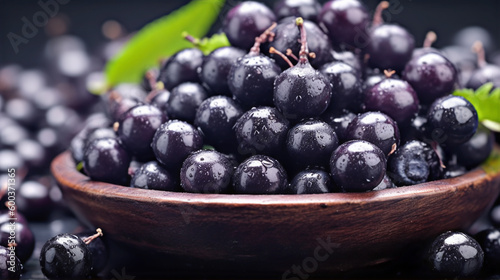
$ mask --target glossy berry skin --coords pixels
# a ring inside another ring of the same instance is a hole
[[[171,94],[171,92],[167,90],[160,90],[151,100],[149,104],[153,105],[155,106],[168,115],[167,111],[167,103],[170,98]]]
[[[185,122],[177,120],[172,120],[161,125],[156,132],[151,145],[158,161],[164,165],[169,169],[179,168],[184,160],[188,157],[190,153],[201,149],[203,145],[202,133],[193,126]]]
[[[500,230],[495,228],[489,228],[491,229],[486,229],[478,233],[474,236],[476,240],[479,244],[483,250],[484,254],[484,264],[491,269],[499,268],[500,264]]]
[[[479,68],[472,73],[470,79],[467,81],[466,86],[467,87],[475,90],[482,86],[483,84],[491,82],[495,88],[500,87],[500,67],[496,65],[488,64]]]
[[[204,100],[208,98],[208,95],[206,91],[201,85],[196,83],[187,82],[183,83],[172,89],[170,97],[166,105],[166,111],[170,118],[182,120],[190,123],[194,122],[196,111],[200,105]]]
[[[419,111],[419,99],[413,87],[405,81],[391,78],[387,78],[376,84],[365,91],[364,100],[364,106],[367,111],[379,111],[386,114],[399,124],[403,126],[409,124],[412,119],[416,117]]]
[[[271,157],[263,155],[256,155],[250,157],[241,163],[234,172],[233,179],[233,188],[235,193],[248,194],[280,194],[287,193],[288,188],[287,173],[280,163],[275,159]]]
[[[369,191],[376,187],[383,179],[386,169],[386,159],[384,153],[376,146],[368,142],[360,140],[352,140],[341,145],[332,153],[330,161],[330,172],[334,183],[345,192],[360,192]]]
[[[129,152],[124,148],[120,140],[116,138],[105,138],[95,140],[87,144],[84,152],[83,163],[83,167],[85,172],[92,180],[113,183],[123,185],[127,185],[128,181],[128,169],[131,159]]]
[[[299,120],[304,118],[317,117],[323,113],[328,108],[332,94],[330,84],[326,77],[317,70],[315,70],[308,62],[299,62],[297,65],[282,72],[276,79],[274,83],[274,103],[276,107],[287,119],[294,120]]]
[[[374,144],[381,149],[386,156],[389,156],[393,148],[399,147],[400,141],[400,135],[398,126],[388,115],[378,112],[367,112],[356,117],[349,125],[347,129],[347,138],[350,140],[364,140]]]
[[[315,56],[314,58],[309,57],[309,61],[314,68],[319,68],[324,64],[333,60],[332,55],[332,47],[327,35],[313,22],[304,19],[304,25],[307,35],[306,41],[310,52],[314,52]],[[300,31],[295,22],[295,18],[286,18],[279,24],[276,27],[273,31],[275,34],[273,41],[267,44],[262,48],[265,52],[271,47],[285,54],[289,48],[298,58],[301,46],[300,38],[301,36]],[[275,54],[269,54],[270,57],[274,59],[277,64],[284,70],[289,68],[289,66],[282,58]]]
[[[354,69],[360,73],[364,70],[364,65],[361,60],[359,56],[359,54],[349,51],[338,51],[332,50],[332,54],[334,61],[342,62],[347,64],[354,68]]]
[[[275,22],[276,22],[276,17],[272,11],[265,5],[261,3],[253,1],[244,1],[231,9],[227,14],[224,20],[222,28],[232,46],[246,50],[248,50],[253,46],[255,38],[261,34]]]
[[[15,222],[13,225],[13,221],[9,221],[4,223],[0,225],[0,245],[3,246],[8,247],[9,243],[9,239],[11,231],[15,231],[16,234],[15,239],[17,245],[15,251],[16,251],[16,255],[22,263],[26,263],[31,256],[34,250],[35,244],[35,238],[33,233],[27,224],[19,223]]]
[[[92,257],[91,253],[82,239],[75,235],[74,234],[64,234],[60,234],[48,240],[42,248],[40,255],[40,263],[43,274],[50,279],[82,279],[86,278],[90,275],[92,266]]]
[[[287,137],[286,146],[289,158],[293,163],[295,165],[302,168],[311,167],[328,167],[330,155],[338,147],[339,143],[338,139],[332,127],[326,123],[321,121],[309,120],[298,124],[289,130]]]
[[[457,163],[463,166],[468,169],[471,169],[477,167],[487,159],[492,152],[494,143],[495,143],[494,134],[486,128],[480,125],[475,133],[470,140],[458,146],[452,146],[446,147],[447,152],[452,155],[456,156]]]
[[[295,194],[315,194],[335,192],[335,189],[329,174],[326,171],[315,169],[301,171],[296,175],[295,175],[290,184],[290,193]]]
[[[116,138],[117,136],[115,131],[111,128],[105,127],[101,127],[103,128],[97,128],[90,131],[88,133],[84,140],[85,144],[89,143],[94,140],[98,139],[109,138]]]
[[[132,178],[130,186],[134,188],[149,189],[167,191],[177,191],[178,189],[176,180],[174,175],[163,167],[156,161],[151,161],[146,163],[145,163],[137,170],[135,172]]]
[[[348,141],[347,128],[350,123],[358,116],[352,112],[346,111],[339,113],[331,113],[328,111],[320,117],[324,120],[324,121],[330,125],[334,130],[340,143],[344,143],[344,142]]]
[[[234,98],[245,108],[250,108],[260,106],[273,106],[273,92],[274,80],[281,72],[281,68],[275,63],[273,59],[263,55],[248,54],[235,62],[232,66],[228,76],[228,86]]]
[[[431,270],[441,277],[447,277],[451,278],[460,277],[472,277],[480,272],[483,264],[484,254],[479,244],[471,237],[463,233],[449,231],[438,236],[431,244],[426,255],[427,262]]]
[[[32,180],[27,180],[22,182],[17,190],[16,199],[17,210],[21,212],[30,220],[36,220],[40,221],[47,220],[54,209],[54,202],[50,195],[50,186],[45,185],[38,181]],[[18,222],[16,219],[16,223]]]
[[[0,279],[4,279],[15,280],[20,279],[23,267],[20,261],[15,254],[15,248],[12,252],[8,247],[0,246]]]
[[[436,100],[429,108],[427,116],[427,121],[430,133],[439,133],[443,135],[441,144],[452,145],[459,145],[468,141],[476,132],[478,125],[478,117],[477,112],[472,104],[464,98],[459,96],[447,96]]]
[[[368,45],[365,51],[370,55],[368,63],[370,67],[385,70],[391,69],[399,72],[403,70],[407,62],[411,59],[415,43],[414,38],[407,30],[400,26],[391,24],[383,24],[374,28],[370,31]]]
[[[414,140],[404,144],[404,145],[397,149],[395,153],[389,158],[387,168],[389,176],[397,186],[403,186],[419,184],[428,181],[436,180],[441,178],[443,174],[438,155],[436,153],[429,145],[424,142]]]
[[[210,150],[201,150],[191,154],[184,162],[181,169],[180,175],[181,186],[185,192],[200,193],[227,193],[231,184],[231,180],[234,170],[233,165],[228,157],[216,151]]]
[[[440,54],[436,53],[429,53],[412,58],[406,65],[403,74],[403,79],[409,83],[417,93],[420,101],[425,104],[430,104],[436,99],[452,93],[458,84],[458,73],[455,67],[447,58]]]
[[[142,103],[146,96],[146,92],[139,86],[134,84],[120,84],[111,90],[107,95],[106,103],[109,114],[114,122],[119,119],[122,114],[129,110],[129,109]]]
[[[200,81],[198,74],[198,68],[201,67],[204,58],[202,51],[196,48],[187,48],[178,52],[169,58],[161,68],[157,80],[163,82],[166,89],[170,90],[184,82],[192,82],[199,83]]]
[[[204,57],[202,65],[199,72],[199,76],[203,86],[209,90],[209,95],[231,95],[227,80],[228,75],[232,65],[236,62],[238,58],[242,57],[246,54],[243,50],[233,47],[221,47],[211,52],[208,56]],[[253,36],[252,41],[255,39]]]
[[[152,159],[154,156],[150,144],[155,132],[161,124],[167,121],[166,115],[156,107],[151,105],[141,105],[133,108],[121,116],[117,133],[118,136],[124,145],[131,153],[131,154],[144,160]]]
[[[195,120],[195,124],[202,132],[207,143],[213,146],[219,151],[226,153],[235,153],[237,146],[236,136],[233,127],[237,121],[243,114],[245,112],[237,102],[229,97],[225,96],[214,96],[207,99],[201,103],[196,113]]]
[[[320,72],[325,75],[330,83],[332,94],[330,105],[327,111],[336,111],[338,112],[346,109],[355,112],[359,112],[361,109],[361,105],[363,101],[363,83],[361,77],[361,73],[351,66],[342,62],[331,62],[324,65],[320,68]]]
[[[293,17],[301,17],[306,20],[310,20],[311,21],[316,22],[317,16],[320,10],[321,10],[321,6],[318,1],[314,0],[281,0],[276,2],[274,6],[274,12],[277,18],[281,19],[292,16]]]
[[[381,182],[372,190],[374,191],[381,190],[393,188],[397,188],[396,187],[390,178],[386,173],[383,178]]]
[[[257,107],[246,112],[238,119],[234,126],[234,130],[236,135],[238,146],[238,153],[241,155],[249,155],[262,154],[274,156],[279,156],[283,154],[287,135],[290,125],[289,121],[275,108],[269,107]]]
[[[108,261],[109,252],[107,247],[102,237],[98,238],[94,238],[89,244],[86,244],[87,249],[88,249],[92,256],[92,274],[95,275],[104,269]],[[83,240],[95,234],[95,231],[87,230],[76,234],[79,238]]]
[[[362,2],[355,0],[332,0],[324,4],[318,16],[318,22],[325,27],[331,40],[335,46],[347,46],[351,48],[363,48],[364,41],[360,41],[359,34],[366,34],[369,23],[369,14]]]

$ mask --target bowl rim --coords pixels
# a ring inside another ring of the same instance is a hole
[[[426,196],[438,193],[455,192],[469,187],[478,180],[489,180],[492,174],[486,171],[483,165],[469,171],[465,174],[457,177],[432,181],[420,184],[367,192],[359,193],[292,194],[212,194],[177,192],[132,188],[103,182],[94,181],[76,169],[76,165],[69,150],[58,155],[52,162],[51,167],[52,173],[60,185],[97,196],[152,203],[176,203],[181,204],[188,203],[250,206],[251,205],[265,205],[286,206],[306,204],[318,204],[322,206],[349,203],[363,203],[387,201],[406,198],[410,195]],[[500,148],[496,145],[490,155],[500,156]],[[496,173],[500,173],[499,169]]]

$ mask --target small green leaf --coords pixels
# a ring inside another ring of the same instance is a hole
[[[193,0],[188,4],[173,12],[168,15],[163,17],[148,24],[135,35],[127,44],[120,53],[111,60],[106,66],[106,80],[108,88],[122,82],[138,83],[146,70],[158,64],[160,59],[169,56],[182,49],[190,47],[192,45],[181,36],[184,31],[188,32],[194,36],[199,37],[204,36],[216,19],[225,0]]]
[[[193,44],[193,46],[199,49],[206,55],[210,54],[212,51],[221,47],[230,46],[230,44],[225,33],[218,33],[211,36],[213,37],[207,38],[203,38],[201,41],[200,39],[193,36],[187,32],[183,32],[183,37],[191,43]]]
[[[453,94],[457,96],[461,96],[465,98],[475,107],[478,114],[479,121],[488,124],[489,129],[496,126],[500,123],[500,88],[493,89],[493,85],[494,84],[490,83],[485,84],[475,91],[468,89],[464,89],[456,90]],[[497,125],[494,125],[495,122]]]
[[[212,51],[221,47],[227,46],[231,46],[228,40],[226,35],[223,33],[217,33],[219,34],[215,34],[211,37],[202,39],[198,47],[205,55],[207,55],[212,52]]]

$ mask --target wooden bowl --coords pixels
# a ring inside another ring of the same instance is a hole
[[[497,146],[489,160],[480,167],[460,177],[411,186],[364,193],[340,193],[309,195],[244,195],[179,193],[137,189],[92,181],[77,170],[69,152],[60,155],[52,162],[52,170],[67,202],[76,215],[90,226],[102,228],[106,235],[114,241],[138,249],[145,249],[164,255],[170,259],[198,265],[208,270],[247,270],[280,273],[285,280],[294,275],[292,265],[298,266],[304,271],[342,271],[376,264],[395,258],[408,246],[430,238],[448,230],[465,230],[487,209],[491,207],[500,192],[500,150]]]

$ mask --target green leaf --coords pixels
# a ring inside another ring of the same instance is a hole
[[[230,44],[225,33],[217,33],[219,34],[215,34],[211,37],[202,39],[197,47],[206,55],[207,55],[212,52],[212,51],[221,47],[230,46]]]
[[[483,122],[488,128],[495,130],[500,127],[500,88],[493,89],[493,85],[494,84],[490,83],[485,84],[475,91],[468,89],[464,89],[456,90],[453,94],[457,96],[461,96],[467,99],[475,108],[478,114],[479,121]]]
[[[160,59],[171,55],[182,49],[192,46],[190,42],[187,41],[181,36],[184,31],[197,37],[204,36],[216,19],[225,0],[193,0],[188,4],[171,13],[170,14],[150,23],[140,30],[127,44],[120,53],[113,58],[106,66],[105,72],[107,86],[110,87],[123,82],[138,83],[141,79],[144,72],[148,69],[158,64]]]

